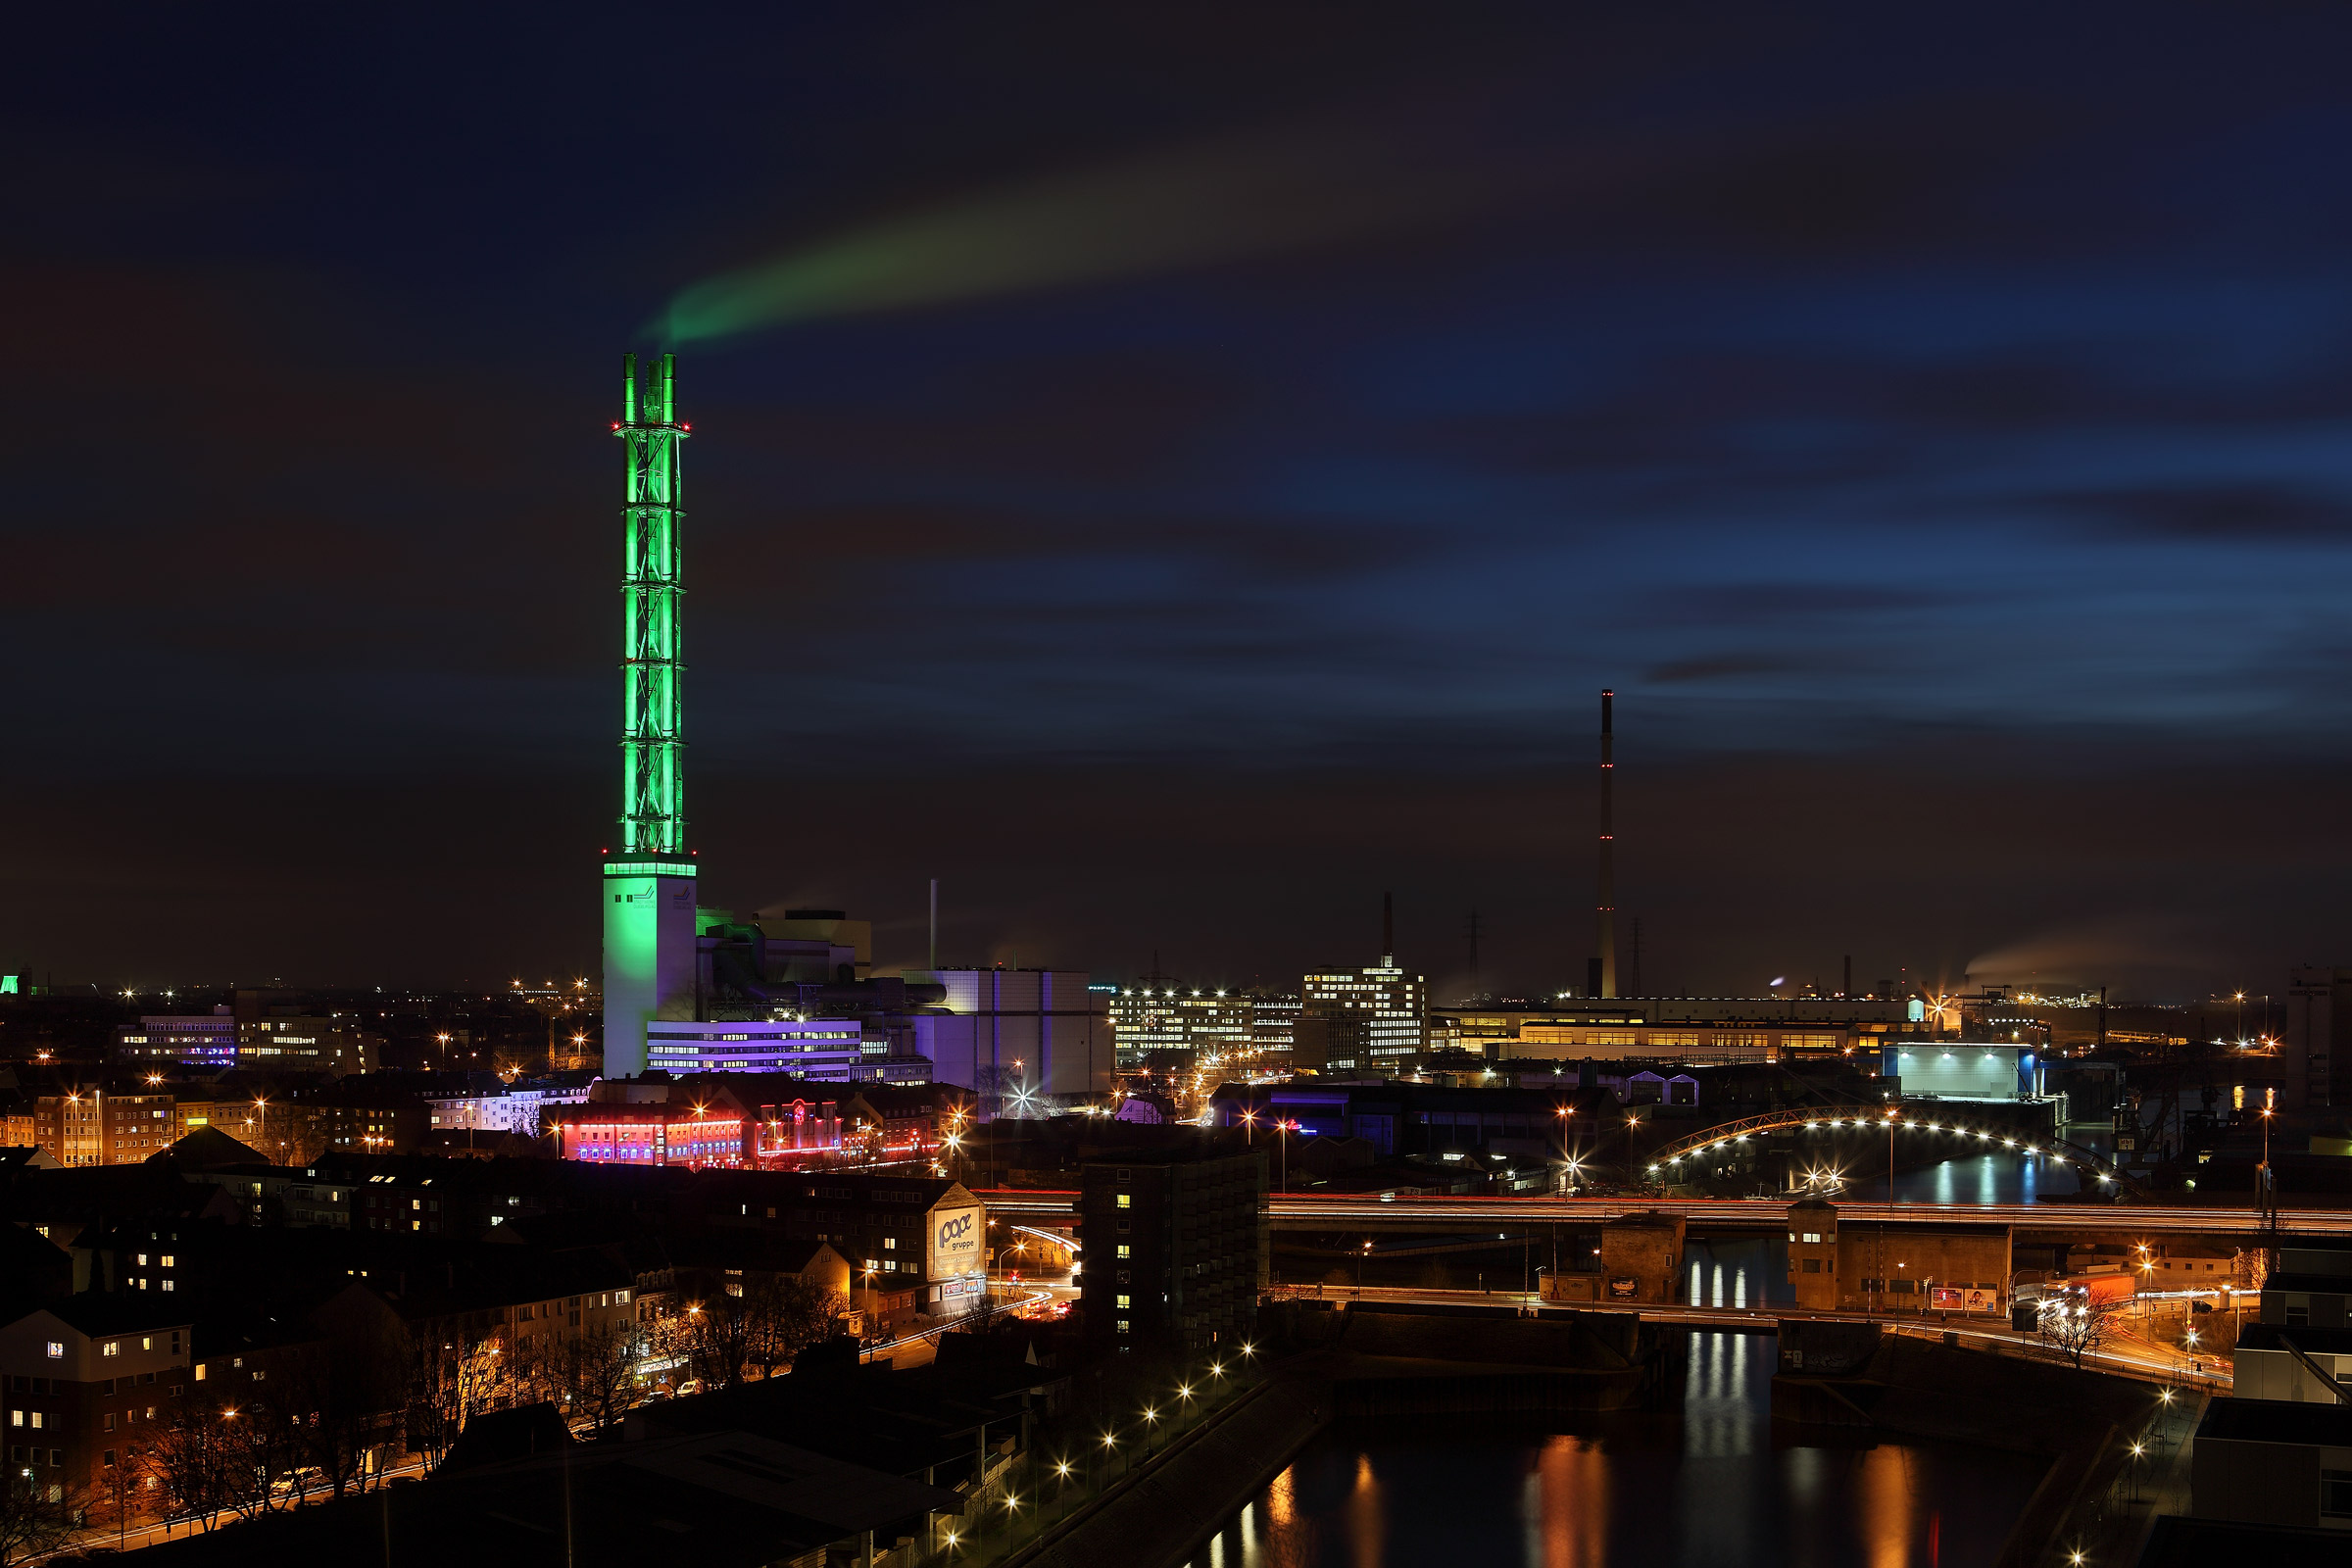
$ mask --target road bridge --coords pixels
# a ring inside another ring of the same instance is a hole
[[[1277,1231],[1434,1232],[1460,1235],[1559,1226],[1590,1229],[1631,1214],[1655,1211],[1683,1215],[1692,1235],[1765,1234],[1786,1229],[1786,1207],[1802,1193],[1768,1199],[1691,1199],[1622,1197],[1468,1197],[1417,1198],[1315,1194],[1270,1194],[1265,1206]],[[2126,1241],[2192,1237],[2244,1248],[2268,1244],[2261,1217],[2249,1208],[2101,1201],[1976,1204],[1839,1201],[1839,1216],[1850,1221],[1925,1227],[1962,1223],[2004,1223],[2016,1227],[2020,1241]],[[1047,1226],[1074,1224],[1078,1194],[1069,1191],[977,1190],[993,1217]],[[2285,1209],[2278,1218],[2282,1234],[2299,1237],[2352,1237],[2352,1209]]]
[[[1797,1131],[1833,1135],[1845,1130],[1887,1138],[1890,1166],[1899,1141],[1932,1146],[1928,1157],[1943,1157],[1940,1152],[2002,1149],[2022,1154],[2042,1157],[2059,1166],[2079,1166],[2094,1178],[2088,1187],[2138,1192],[2137,1185],[2096,1151],[2058,1138],[2026,1136],[1996,1124],[1978,1122],[1957,1107],[1879,1104],[1784,1108],[1722,1123],[1666,1145],[1654,1152],[1645,1169],[1668,1182],[1704,1168],[1708,1156],[1775,1132]]]

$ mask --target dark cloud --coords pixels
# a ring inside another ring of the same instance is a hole
[[[1657,665],[1643,671],[1642,678],[1655,686],[1701,682],[1713,683],[1760,675],[1779,675],[1819,666],[1819,661],[1783,654],[1750,654],[1685,660]]]
[[[2101,532],[2133,539],[2168,539],[2229,543],[2337,541],[2352,539],[2352,501],[2283,483],[2183,484],[2173,486],[2070,492],[2051,499],[2058,510],[2082,517]]]

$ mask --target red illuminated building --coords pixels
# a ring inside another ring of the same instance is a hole
[[[746,1163],[746,1118],[732,1107],[699,1108],[684,1104],[594,1102],[554,1108],[548,1113],[562,1159],[655,1166],[734,1167]]]

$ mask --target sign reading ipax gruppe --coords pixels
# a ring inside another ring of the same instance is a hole
[[[982,1265],[985,1225],[983,1208],[977,1206],[932,1209],[929,1216],[930,1228],[927,1247],[927,1277],[935,1280],[979,1269]]]

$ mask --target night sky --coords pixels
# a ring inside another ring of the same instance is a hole
[[[675,345],[687,418],[689,805],[712,904],[842,906],[875,919],[880,961],[919,960],[925,878],[942,878],[947,957],[1250,983],[1377,956],[1381,891],[1396,892],[1400,956],[1449,994],[1581,979],[1590,937],[1595,692],[1618,691],[1621,909],[1642,922],[1645,988],[1750,994],[1768,982],[2006,979],[2168,996],[2280,989],[2289,963],[2352,960],[2345,605],[2352,590],[2352,16],[2320,4],[2100,8],[776,6],[700,20],[689,10],[48,8],[13,22],[6,277],[5,808],[0,967],[108,984],[445,982],[593,971],[596,858],[616,806],[619,353]]]

